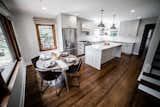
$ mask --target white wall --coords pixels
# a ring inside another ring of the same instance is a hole
[[[31,64],[31,58],[39,54],[38,40],[37,39],[36,31],[33,19],[33,16],[25,14],[13,14],[13,23],[15,30],[16,36],[17,42],[18,40],[18,45],[19,45],[22,56],[24,59],[25,64]]]
[[[28,14],[18,13],[13,13],[13,25],[15,30],[16,36],[17,41],[20,48],[21,53],[23,58],[24,58],[24,61],[25,65],[30,65],[31,63],[31,58],[32,58],[44,52],[40,52],[38,42],[36,30],[35,23],[47,24],[52,22],[50,21],[52,21],[55,25],[56,21],[54,18],[53,20],[49,20],[47,19],[42,21],[42,19],[34,18],[33,20],[33,16]],[[62,39],[57,36],[57,30],[56,31],[56,38],[57,44],[59,44],[60,39]],[[58,49],[60,48],[62,48],[58,45]],[[57,25],[56,28],[57,29]]]

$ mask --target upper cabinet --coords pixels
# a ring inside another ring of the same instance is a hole
[[[122,36],[128,36],[133,37],[137,36],[137,32],[139,24],[139,20],[133,20],[129,21],[126,21],[120,22],[120,30],[119,35]]]
[[[81,32],[86,34],[87,35],[92,35],[94,31],[95,27],[94,22],[90,21],[86,21],[82,20],[81,27]]]
[[[77,28],[77,16],[68,15],[64,14],[62,14],[62,27],[65,28]]]
[[[83,23],[82,26],[82,31],[88,31],[88,33],[91,29],[90,25],[85,23]]]

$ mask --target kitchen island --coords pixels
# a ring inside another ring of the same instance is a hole
[[[101,64],[103,64],[108,61],[114,58],[115,57],[119,57],[120,59],[121,55],[121,49],[122,51],[121,47],[122,47],[121,43],[115,43],[109,42],[111,43],[103,43],[92,45],[86,46],[85,53],[85,63],[99,70],[101,70]]]

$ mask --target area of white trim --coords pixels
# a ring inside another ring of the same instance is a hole
[[[160,86],[160,81],[156,79],[143,75],[142,79],[153,84]]]
[[[137,80],[140,81],[141,80],[143,76],[143,72],[149,73],[151,68],[151,65],[149,64],[144,64],[141,72]]]
[[[140,84],[138,87],[138,89],[153,96],[159,99],[160,99],[160,92],[157,91],[153,89]]]

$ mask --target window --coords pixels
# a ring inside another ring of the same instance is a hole
[[[11,76],[13,70],[16,64],[16,63],[19,59],[20,55],[17,44],[15,38],[15,37],[12,26],[11,21],[6,18],[0,14],[0,71],[3,78],[6,83],[10,81],[9,80]]]
[[[40,24],[36,24],[37,35],[39,44],[40,51],[42,51],[56,49],[56,39],[55,30],[55,26],[53,25]]]
[[[7,64],[12,61],[13,61],[11,50],[9,49],[9,45],[6,39],[6,35],[5,37],[3,30],[2,32],[2,28],[0,25],[0,57],[1,63],[0,61],[0,66],[3,66]]]
[[[14,54],[13,54],[11,49],[10,46],[10,45],[6,37],[8,37],[4,34],[6,34],[2,28],[3,28],[1,22],[0,24],[0,69],[3,70],[2,75],[4,80],[7,81],[11,72],[9,72],[9,69],[14,65],[15,57],[14,59]]]

